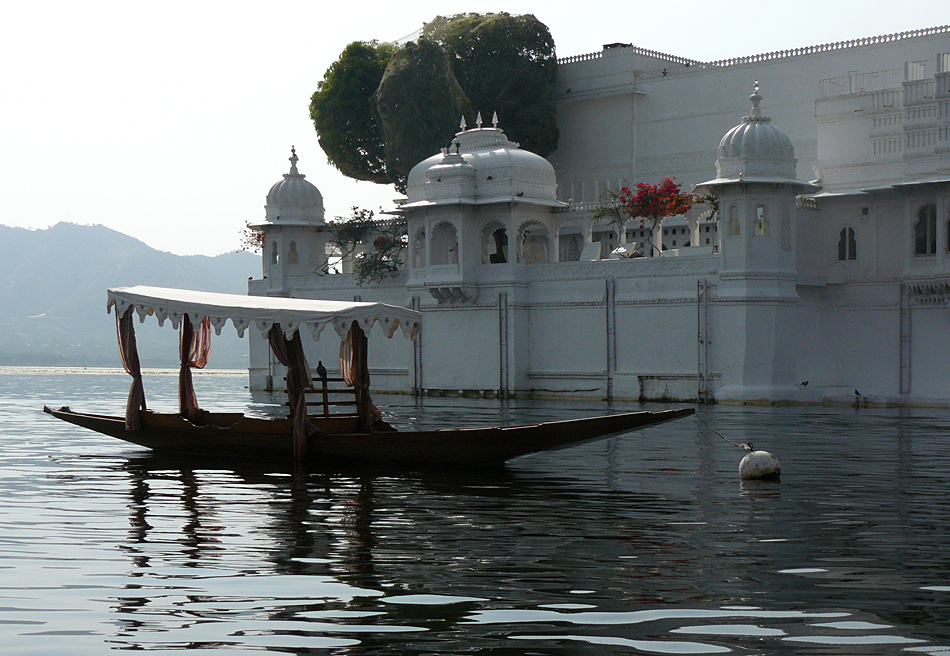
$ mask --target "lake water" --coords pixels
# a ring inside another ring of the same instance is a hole
[[[671,654],[950,654],[950,411],[940,410],[710,407],[701,411],[710,425],[734,442],[752,441],[782,460],[781,483],[741,483],[736,470],[743,453],[692,417],[583,447],[523,458],[497,473],[286,473],[182,466],[153,458],[145,450],[56,421],[41,412],[43,404],[114,413],[123,407],[130,380],[121,372],[0,369],[0,653],[5,654],[103,654],[115,649],[167,653],[196,648],[231,654]],[[522,401],[515,402],[379,397],[388,420],[400,427],[521,422],[604,412],[602,403]],[[199,400],[207,408],[241,409],[252,403],[243,373],[196,375]],[[175,375],[145,375],[150,407],[175,408]]]

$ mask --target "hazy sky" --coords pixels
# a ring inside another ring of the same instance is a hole
[[[158,249],[181,254],[217,254],[238,248],[244,222],[262,220],[266,192],[288,170],[291,145],[296,146],[300,171],[323,192],[328,218],[347,214],[353,204],[374,209],[392,204],[393,188],[348,180],[327,165],[308,115],[309,98],[328,67],[351,40],[395,40],[408,35],[435,16],[467,12],[532,13],[549,27],[561,57],[598,51],[604,43],[627,42],[640,47],[705,61],[950,24],[946,0],[915,0],[912,11],[878,10],[865,0],[814,4],[725,2],[682,0],[676,3],[596,0],[497,3],[417,0],[410,3],[370,0],[354,2],[273,0],[267,3],[167,0],[161,3],[93,0],[69,1],[10,3],[4,8],[0,39],[0,225],[45,228],[60,221],[104,225],[133,236]]]

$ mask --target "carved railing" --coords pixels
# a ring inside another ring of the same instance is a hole
[[[679,64],[683,68],[650,72],[657,74],[670,74],[689,71],[698,68],[726,67],[737,66],[853,48],[863,47],[946,33],[950,32],[950,25],[939,26],[883,35],[770,52],[709,62],[700,62],[631,46],[626,46],[608,49],[593,53],[558,59],[561,65],[601,59],[616,51],[653,57]]]
[[[616,54],[635,55],[650,57],[686,66],[701,64],[701,62],[657,51],[642,48],[630,45],[621,45],[605,49],[597,52],[558,59],[559,65],[595,60]]]

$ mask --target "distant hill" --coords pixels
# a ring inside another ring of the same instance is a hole
[[[180,256],[152,249],[141,241],[100,225],[90,226],[59,223],[44,231],[0,226],[0,365],[103,366],[118,366],[114,316],[106,313],[106,288],[139,284],[245,294],[248,278],[261,276],[261,257],[245,251],[213,256]],[[167,325],[161,330],[153,319],[143,324],[136,323],[142,366],[177,366],[177,333]],[[219,336],[213,336],[210,367],[247,367],[247,341],[238,339],[229,323]]]

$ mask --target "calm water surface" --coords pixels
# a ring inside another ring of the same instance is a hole
[[[708,408],[702,414],[711,425],[735,442],[751,441],[778,456],[784,469],[781,483],[741,484],[736,469],[743,454],[692,417],[592,445],[520,459],[496,474],[315,472],[305,474],[197,467],[153,458],[148,451],[53,420],[41,412],[43,403],[112,413],[123,407],[130,379],[119,372],[0,369],[0,653],[9,654],[102,654],[116,649],[167,653],[199,648],[235,654],[758,654],[950,654],[950,412],[808,408]],[[377,401],[396,426],[448,426],[574,417],[604,411],[603,403],[499,402],[381,397]],[[206,408],[269,410],[251,401],[243,374],[197,375],[198,398]],[[158,410],[175,408],[175,375],[145,375],[149,403]]]

